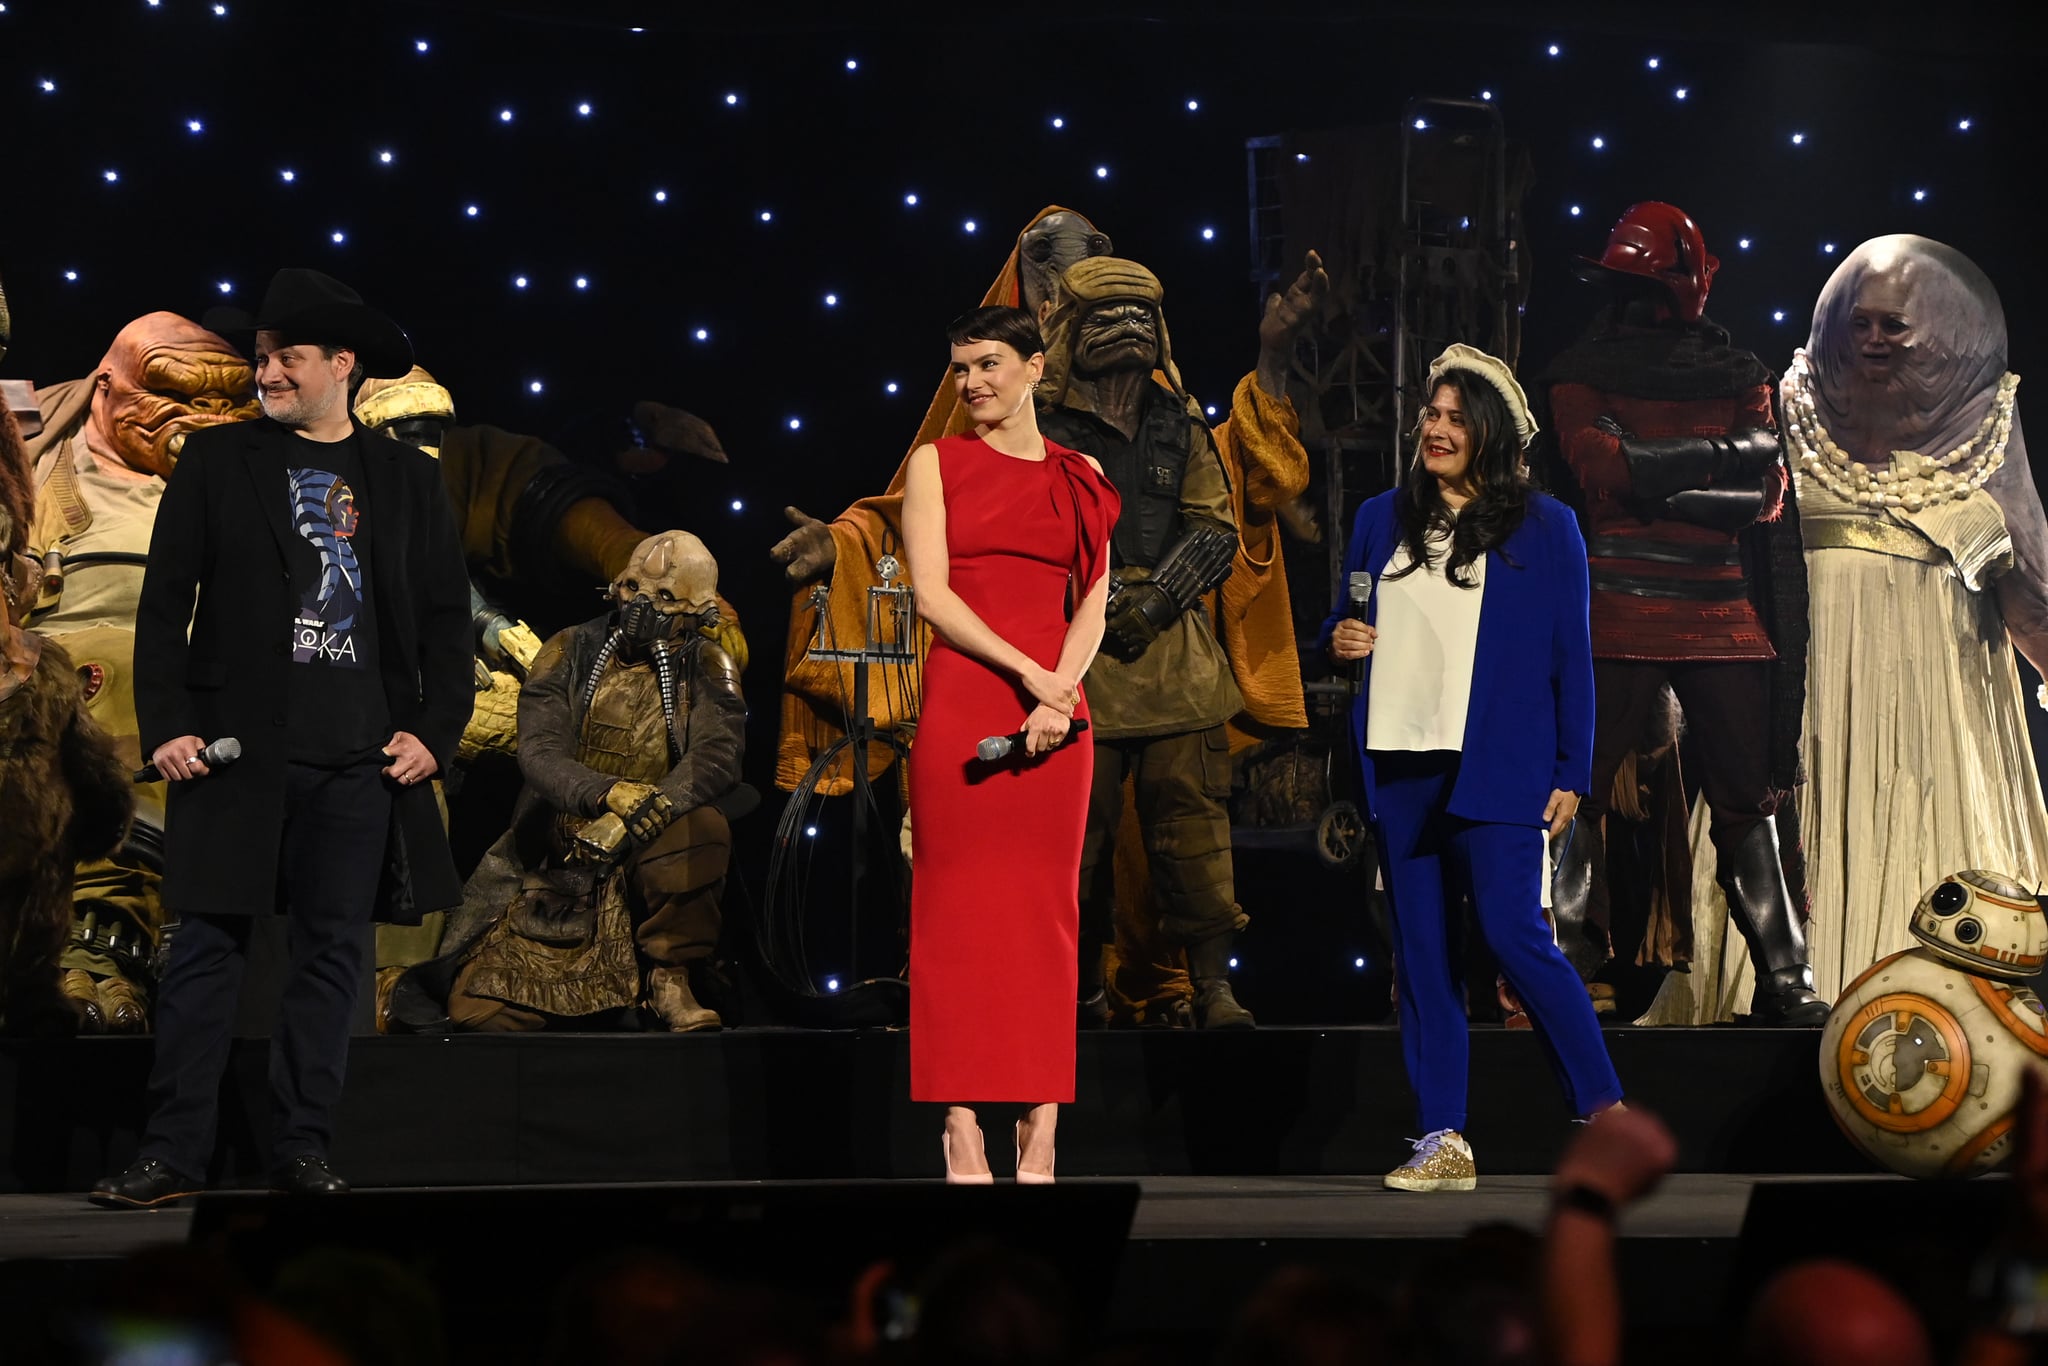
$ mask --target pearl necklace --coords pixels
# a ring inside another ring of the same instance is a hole
[[[1892,451],[1890,468],[1867,468],[1834,443],[1820,418],[1812,396],[1809,353],[1799,349],[1781,388],[1786,430],[1798,468],[1844,501],[1867,507],[1899,508],[1910,513],[1948,499],[1960,502],[1976,492],[2004,462],[2014,412],[2019,376],[2008,371],[2001,377],[1993,403],[1972,437],[1945,455],[1932,459],[1912,451]]]

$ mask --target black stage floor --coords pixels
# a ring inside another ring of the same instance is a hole
[[[369,1186],[762,1180],[849,1180],[935,1176],[940,1165],[935,1109],[907,1100],[907,1036],[901,1031],[759,1030],[680,1036],[645,1034],[356,1039],[332,1158],[352,1179]],[[1238,1034],[1131,1031],[1080,1035],[1076,1103],[1061,1115],[1060,1170],[1072,1177],[1376,1175],[1402,1159],[1415,1128],[1395,1030],[1387,1027],[1269,1028]],[[1632,1101],[1662,1114],[1681,1140],[1680,1171],[1696,1173],[1863,1173],[1872,1170],[1833,1127],[1817,1085],[1818,1030],[1613,1028],[1605,1038]],[[133,1157],[151,1048],[147,1038],[0,1041],[0,1193],[78,1191]],[[1474,1028],[1468,1133],[1485,1174],[1496,1177],[1547,1172],[1573,1128],[1540,1046],[1529,1032]],[[212,1178],[225,1187],[260,1185],[267,1166],[266,1040],[236,1041]],[[988,1139],[1001,1167],[1006,1119],[991,1116]]]

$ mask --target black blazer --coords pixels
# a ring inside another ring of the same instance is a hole
[[[284,467],[299,437],[267,419],[200,430],[189,437],[158,506],[136,620],[135,686],[142,754],[180,735],[240,738],[244,757],[201,780],[169,784],[163,901],[175,913],[252,914],[274,911],[284,810],[289,634],[295,604],[285,552],[293,531]],[[363,457],[362,505],[375,520],[368,565],[375,605],[381,677],[393,727],[416,735],[447,773],[474,700],[468,581],[451,505],[432,457],[357,425]],[[415,924],[423,912],[459,904],[460,887],[431,785],[401,786],[388,780],[395,802],[377,918]]]

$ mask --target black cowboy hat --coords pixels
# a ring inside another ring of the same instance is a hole
[[[367,377],[401,379],[414,366],[414,353],[407,335],[391,320],[367,306],[354,290],[326,274],[306,268],[283,268],[274,275],[255,315],[227,307],[209,310],[200,323],[253,357],[253,335],[260,331],[279,331],[283,345],[313,344],[353,349]]]

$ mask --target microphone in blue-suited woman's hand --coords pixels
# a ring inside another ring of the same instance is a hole
[[[221,737],[204,747],[196,757],[199,764],[210,770],[218,769],[232,763],[242,756],[242,746],[236,737]],[[137,784],[143,784],[160,781],[163,775],[152,761],[131,774],[132,781]]]
[[[1349,618],[1363,624],[1368,622],[1370,601],[1373,588],[1372,575],[1364,570],[1350,573],[1348,583]],[[1362,656],[1349,664],[1349,685],[1353,695],[1361,693],[1370,656]]]
[[[977,746],[977,757],[984,762],[996,762],[1016,751],[1022,751],[1026,741],[1027,731],[1021,730],[1009,736],[990,736],[980,741]],[[1085,718],[1076,718],[1071,720],[1069,729],[1065,736],[1053,744],[1052,749],[1063,747],[1088,730],[1089,724]]]

